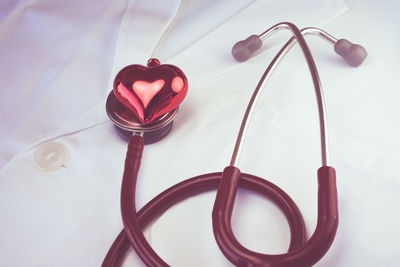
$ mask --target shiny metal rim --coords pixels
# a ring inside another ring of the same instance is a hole
[[[147,124],[142,123],[138,121],[129,121],[123,117],[119,114],[116,105],[121,105],[116,98],[112,90],[107,99],[106,106],[106,110],[107,114],[116,126],[122,129],[134,132],[141,132],[141,133],[154,131],[162,128],[172,122],[176,115],[178,111],[179,107],[178,107],[171,111],[157,118],[153,121]]]

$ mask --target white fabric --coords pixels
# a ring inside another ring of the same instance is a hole
[[[179,1],[126,1],[32,1],[4,1],[0,3],[0,75],[3,95],[0,99],[0,159],[2,168],[0,172],[0,262],[5,266],[99,266],[113,240],[122,228],[119,205],[119,193],[126,147],[105,114],[105,98],[110,91],[113,77],[120,68],[128,64],[145,64],[151,52],[179,5]],[[340,211],[340,223],[334,245],[316,266],[396,266],[399,216],[395,212],[400,199],[398,187],[400,150],[397,98],[398,54],[394,48],[400,37],[395,34],[396,4],[381,5],[382,20],[375,26],[366,23],[375,10],[373,1],[352,0],[348,13],[331,20],[346,10],[345,4],[339,0],[263,1],[208,1],[185,1],[173,27],[161,44],[158,56],[163,63],[175,64],[185,72],[189,80],[189,94],[181,107],[170,135],[160,142],[145,147],[137,190],[137,202],[139,208],[163,190],[185,178],[209,172],[221,171],[228,164],[242,116],[252,92],[265,68],[289,34],[280,33],[248,62],[239,64],[232,59],[229,52],[233,43],[281,21],[293,21],[300,27],[325,25],[332,34],[365,44],[370,54],[361,68],[350,68],[317,38],[308,38],[319,68],[327,102],[331,137],[331,164],[337,171]],[[301,209],[310,235],[316,224],[316,171],[320,165],[320,152],[314,92],[302,54],[298,48],[294,48],[277,70],[266,88],[251,125],[239,166],[243,171],[264,177],[279,185],[291,195]],[[231,266],[218,249],[212,235],[211,212],[215,192],[199,196],[171,209],[144,232],[150,242],[165,260],[173,266]],[[233,226],[239,240],[248,248],[265,253],[283,253],[289,242],[288,226],[281,212],[268,201],[241,190],[234,213]],[[44,173],[35,166],[33,156],[39,145],[53,140],[64,144],[70,150],[70,161],[58,171]],[[123,266],[137,266],[142,263],[131,250]],[[375,37],[380,30],[387,41]]]

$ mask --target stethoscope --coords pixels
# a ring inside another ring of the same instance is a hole
[[[115,240],[104,259],[102,266],[119,266],[130,245],[147,266],[169,266],[151,247],[144,236],[143,230],[149,223],[175,204],[197,194],[218,188],[212,214],[213,230],[216,242],[227,259],[237,266],[311,266],[322,258],[333,242],[338,226],[338,208],[335,169],[329,166],[325,106],[318,72],[309,48],[302,35],[310,34],[319,36],[334,46],[334,50],[351,66],[359,66],[367,55],[365,48],[343,39],[338,40],[321,29],[315,28],[305,28],[301,30],[291,23],[283,22],[275,25],[259,35],[253,35],[235,44],[231,51],[236,60],[245,61],[262,45],[262,41],[281,29],[289,29],[294,35],[280,50],[264,72],[250,100],[242,122],[229,166],[221,172],[205,174],[185,180],[169,188],[154,198],[137,213],[135,202],[135,190],[144,144],[156,142],[168,134],[178,110],[178,106],[186,94],[187,88],[186,78],[181,70],[172,65],[162,65],[157,59],[150,59],[147,66],[133,65],[124,68],[117,74],[114,84],[114,90],[109,95],[106,106],[107,113],[119,130],[120,134],[129,139],[121,190],[121,211],[124,228]],[[302,215],[295,203],[282,189],[262,178],[241,172],[237,167],[239,156],[250,118],[266,82],[275,68],[297,41],[305,56],[312,77],[318,104],[322,159],[322,166],[318,170],[318,217],[316,229],[310,239],[306,240],[305,226]],[[231,218],[238,187],[245,188],[260,193],[276,204],[283,212],[289,223],[291,238],[288,253],[272,255],[257,253],[246,248],[237,241],[231,227]],[[162,78],[154,78],[151,70],[160,70]],[[165,100],[165,105],[159,103]],[[163,91],[164,86],[169,87]]]

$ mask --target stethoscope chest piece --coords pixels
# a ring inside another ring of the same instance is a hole
[[[113,122],[118,133],[124,140],[129,141],[129,139],[133,133],[142,133],[143,135],[145,144],[149,144],[154,143],[162,139],[171,131],[174,119],[176,115],[179,108],[178,107],[171,111],[157,118],[150,123],[143,123],[138,119],[134,113],[120,103],[116,98],[113,92],[110,92],[106,104],[106,111],[109,117]]]
[[[145,144],[150,144],[159,141],[169,133],[171,129],[180,104],[183,100],[187,93],[188,87],[188,83],[185,75],[180,69],[173,65],[166,64],[162,64],[156,59],[152,58],[148,62],[146,66],[136,64],[127,66],[120,70],[115,78],[112,91],[107,98],[106,109],[107,114],[114,123],[120,136],[128,140],[133,133],[139,133],[143,135]]]

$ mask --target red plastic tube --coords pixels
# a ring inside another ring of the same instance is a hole
[[[152,263],[152,266],[168,266],[154,251],[148,243],[144,236],[144,235],[138,221],[135,202],[136,196],[136,186],[144,145],[144,138],[138,135],[134,135],[130,139],[127,152],[121,190],[121,213],[125,231],[135,251],[140,251],[139,257],[140,256],[144,263]]]
[[[121,211],[124,224],[124,228],[117,237],[108,252],[101,267],[113,267],[120,266],[130,245],[147,266],[168,266],[149,245],[144,236],[142,230],[153,220],[162,214],[173,205],[198,194],[219,188],[215,205],[213,211],[213,227],[217,242],[226,257],[236,265],[243,266],[290,266],[302,266],[316,261],[322,257],[332,242],[337,228],[337,214],[336,189],[334,174],[334,169],[330,167],[322,167],[319,171],[319,204],[317,229],[311,239],[305,243],[305,229],[302,215],[294,202],[285,192],[275,185],[261,178],[240,172],[237,168],[227,167],[223,173],[210,173],[188,179],[169,188],[151,200],[137,214],[135,206],[135,190],[139,166],[143,149],[143,139],[138,136],[133,136],[129,143],[121,192]],[[291,234],[291,240],[288,253],[280,255],[266,255],[274,258],[274,260],[261,261],[254,256],[265,255],[250,251],[240,245],[234,237],[230,227],[230,220],[233,204],[229,201],[233,201],[236,194],[237,187],[248,189],[262,194],[278,206],[287,218]],[[229,183],[229,179],[233,179],[231,189],[235,191],[225,190],[224,184]],[[227,199],[223,200],[224,194],[228,195]],[[223,209],[227,205],[230,209]],[[323,248],[318,248],[319,244]]]
[[[248,250],[239,243],[232,232],[231,223],[231,218],[238,185],[241,178],[241,173],[239,169],[235,167],[229,166],[224,170],[215,201],[212,216],[214,235],[220,249],[229,260],[237,266],[309,266],[315,264],[327,251],[333,242],[336,232],[338,224],[338,214],[335,170],[331,167],[325,166],[318,169],[318,180],[319,184],[318,195],[318,222],[314,233],[308,241],[303,245],[284,254],[273,255],[263,254]]]

